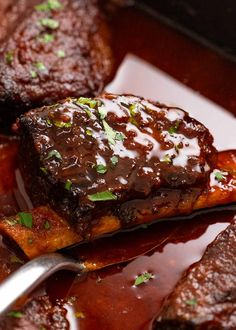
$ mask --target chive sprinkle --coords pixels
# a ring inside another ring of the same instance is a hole
[[[99,192],[95,194],[91,195],[88,195],[88,199],[93,202],[101,201],[105,201],[116,200],[119,198],[111,192],[109,191],[105,191],[103,192]]]
[[[33,221],[32,214],[24,212],[20,212],[19,214],[18,212],[19,219],[20,217],[19,221],[21,225],[31,229],[33,225]]]
[[[41,38],[40,36],[39,40],[45,43],[48,43],[54,41],[54,36],[51,34],[45,33]]]
[[[106,166],[102,164],[98,164],[96,167],[96,171],[100,174],[105,174],[107,171],[107,167]]]
[[[51,150],[48,154],[48,156],[44,159],[47,160],[51,158],[55,158],[54,157],[57,159],[61,160],[62,158],[61,154],[56,150]]]
[[[13,53],[14,52],[10,51],[6,53],[5,56],[6,63],[10,65],[12,64],[14,57]]]
[[[63,58],[67,55],[65,55],[65,51],[63,50],[58,50],[57,53],[56,53],[59,58]]]
[[[215,172],[215,179],[220,182],[221,181],[225,179],[225,174],[221,172]]]
[[[33,70],[30,71],[31,78],[35,79],[36,77],[37,79],[37,72]]]
[[[21,318],[25,315],[21,312],[19,311],[10,311],[7,315],[7,316],[17,318]]]
[[[40,24],[44,27],[54,30],[58,28],[60,24],[59,23],[59,22],[53,19],[49,18],[44,18],[40,20]]]
[[[48,230],[52,227],[51,226],[49,221],[45,221],[44,225],[44,229],[47,230]]]
[[[111,159],[111,162],[113,166],[116,166],[119,160],[117,156],[114,155]]]
[[[154,275],[152,273],[146,272],[136,277],[134,284],[134,286],[138,286],[144,283],[147,283],[149,280],[154,278]]]
[[[66,190],[70,191],[72,186],[72,184],[71,180],[68,179],[65,184],[65,186],[64,186]]]
[[[45,65],[41,62],[36,62],[34,65],[37,69],[41,71],[46,70],[46,69]]]
[[[197,300],[196,299],[193,299],[185,301],[186,304],[191,306],[195,306],[197,304]]]

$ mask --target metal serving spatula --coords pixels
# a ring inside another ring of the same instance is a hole
[[[0,314],[8,310],[20,297],[29,293],[52,274],[60,270],[70,270],[78,273],[79,274],[101,269],[109,266],[126,262],[134,259],[141,255],[145,254],[152,251],[163,244],[170,236],[165,230],[157,235],[152,234],[149,228],[145,230],[140,230],[133,235],[130,233],[123,233],[123,236],[113,237],[108,237],[102,240],[93,247],[87,248],[82,246],[79,252],[73,253],[73,248],[71,248],[73,257],[60,253],[49,253],[36,258],[26,263],[8,277],[0,286]],[[124,242],[130,242],[129,238],[133,243],[124,248]],[[82,253],[83,261],[79,261]],[[147,241],[144,236],[149,236]],[[170,234],[173,234],[172,229]]]

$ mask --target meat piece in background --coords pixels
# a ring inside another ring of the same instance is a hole
[[[214,242],[209,245],[202,259],[191,267],[184,275],[164,305],[163,309],[154,328],[156,330],[168,329],[195,330],[212,329],[217,330],[223,329],[232,330],[236,328],[236,233],[236,221],[224,231],[218,235]]]
[[[107,82],[111,79],[112,71],[112,61],[109,30],[102,12],[96,0],[51,0],[14,1],[13,5],[9,0],[9,4],[2,3],[2,16],[9,17],[9,27],[6,20],[0,26],[0,35],[4,40],[0,49],[0,113],[4,118],[11,119],[28,109],[43,105],[52,103],[69,96],[93,96],[102,91]]]

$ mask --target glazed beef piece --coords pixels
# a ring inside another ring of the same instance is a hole
[[[35,107],[52,103],[69,96],[93,96],[99,93],[110,79],[112,74],[112,62],[109,31],[102,13],[96,0],[33,0],[29,1],[19,0],[9,1],[9,5],[0,4],[0,11],[6,18],[0,27],[0,40],[6,36],[0,48],[0,114],[8,119]]]
[[[233,223],[214,240],[213,244],[209,245],[202,259],[191,267],[185,274],[176,287],[166,302],[157,322],[154,327],[155,330],[164,329],[196,330],[211,329],[217,330],[224,329],[236,329],[236,265],[235,261],[236,251],[236,223]]]
[[[194,202],[206,186],[210,171],[215,162],[216,154],[212,142],[212,137],[206,128],[181,109],[171,108],[133,96],[106,95],[93,99],[82,98],[76,99],[70,99],[52,106],[34,110],[21,117],[18,124],[21,136],[20,161],[22,173],[27,188],[35,205],[39,206],[49,203],[51,207],[75,224],[79,233],[84,234],[92,220],[107,214],[117,216],[122,222],[124,226],[129,226],[135,223],[144,210],[149,210],[149,214],[145,214],[147,222],[161,215],[161,207],[164,216],[181,204],[182,213],[191,213]]]

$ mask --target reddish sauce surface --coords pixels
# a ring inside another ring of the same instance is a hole
[[[88,246],[80,247],[70,252],[72,255],[93,258],[98,261],[102,260],[110,264],[114,260],[121,260],[121,255],[127,257],[147,251],[151,251],[126,264],[110,267],[101,271],[92,273],[82,278],[75,277],[70,273],[59,273],[48,280],[44,289],[53,300],[68,297],[70,302],[66,304],[72,327],[87,330],[92,329],[113,330],[127,328],[131,330],[137,330],[150,329],[152,319],[158,314],[163,300],[171,291],[185,269],[194,262],[200,259],[206,247],[235,217],[236,212],[233,208],[227,211],[217,211],[197,216],[196,218],[178,222],[161,223],[153,225],[146,229],[140,229],[131,233],[121,233],[113,238],[105,239]],[[157,65],[180,80],[186,83],[236,113],[236,100],[235,96],[236,76],[236,70],[233,64],[224,60],[219,56],[154,20],[134,10],[125,9],[122,14],[122,20],[118,17],[114,19],[115,35],[114,40],[119,61],[129,50]],[[19,209],[23,208],[26,202],[17,188],[14,177],[17,166],[15,162],[14,143],[10,142],[5,149],[6,158],[0,160],[1,175],[0,180],[0,214],[4,213],[7,206],[7,214],[15,213]],[[17,264],[9,258],[13,254],[21,255],[13,246],[1,244],[0,253],[1,266],[0,271],[0,280],[7,276]],[[154,279],[138,287],[133,286],[135,277],[145,271],[149,271],[156,275]],[[6,187],[4,182],[5,174],[9,172],[11,184]],[[5,142],[1,140],[1,149]],[[163,237],[168,239],[163,243]],[[156,246],[153,251],[149,250]]]

